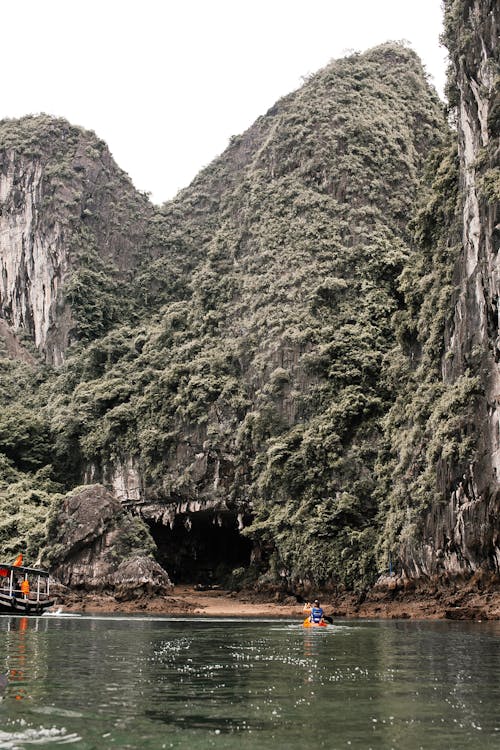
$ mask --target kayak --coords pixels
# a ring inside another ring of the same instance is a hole
[[[327,627],[328,623],[324,621],[317,623],[311,622],[308,617],[303,623],[303,627],[308,628]]]

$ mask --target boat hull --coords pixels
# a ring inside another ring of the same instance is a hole
[[[13,597],[0,593],[0,614],[21,615],[29,615],[38,616],[55,604],[55,599],[45,599],[37,601],[13,596]]]
[[[306,628],[323,628],[328,626],[328,623],[324,621],[317,623],[312,622],[308,619],[305,619],[303,623],[303,627]]]
[[[22,554],[19,554],[14,564],[0,562],[0,614],[15,615],[40,615],[55,604],[55,599],[50,594],[49,572],[40,569],[22,566]]]

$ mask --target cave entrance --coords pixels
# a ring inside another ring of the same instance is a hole
[[[151,533],[158,549],[158,559],[175,584],[191,584],[212,585],[223,584],[234,568],[247,568],[251,562],[252,542],[240,534],[237,515],[229,511],[216,511],[207,510],[177,515],[172,528],[161,523],[148,520]]]

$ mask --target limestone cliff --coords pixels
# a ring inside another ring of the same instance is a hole
[[[433,199],[427,206],[420,222],[421,266],[413,265],[413,287],[407,285],[406,298],[419,327],[414,331],[408,323],[402,332],[411,361],[408,389],[391,413],[390,438],[397,460],[393,463],[386,489],[392,505],[386,524],[386,540],[395,532],[393,551],[408,578],[455,577],[500,573],[500,376],[499,299],[500,199],[500,66],[498,46],[500,27],[500,7],[490,0],[450,0],[445,3],[445,40],[450,52],[450,75],[448,90],[451,110],[456,119],[458,141],[436,168]],[[418,302],[415,287],[427,290]]]
[[[381,420],[393,397],[384,380],[384,359],[395,342],[391,319],[402,304],[397,279],[413,250],[408,219],[417,200],[427,151],[443,142],[447,129],[441,106],[416,55],[403,45],[389,44],[333,62],[269,110],[154,218],[164,243],[153,267],[159,280],[176,272],[189,278],[181,295],[169,297],[144,329],[116,329],[68,365],[70,387],[60,375],[53,424],[78,425],[73,434],[63,428],[60,442],[66,453],[78,454],[90,480],[112,484],[148,520],[167,571],[181,571],[197,560],[199,569],[251,567],[258,556],[278,575],[291,581],[307,576],[322,583],[336,576],[349,585],[371,579],[377,508],[374,466],[381,433]]]
[[[446,356],[443,365],[444,379],[453,381],[480,360],[484,393],[479,465],[471,468],[477,496],[484,494],[484,490],[493,486],[500,473],[499,413],[500,375],[498,364],[500,357],[500,340],[498,306],[500,286],[500,268],[498,255],[500,248],[500,213],[499,209],[500,147],[500,65],[498,49],[500,30],[500,11],[496,3],[476,1],[467,3],[449,3],[449,13],[462,11],[465,23],[458,36],[458,43],[449,40],[456,80],[458,101],[457,105],[461,190],[463,251],[456,268],[457,294],[452,320],[446,330]]]
[[[136,192],[125,174],[116,167],[106,146],[92,134],[70,125],[66,122],[43,116],[0,122],[0,316],[16,331],[26,331],[49,363],[61,364],[68,345],[85,334],[88,325],[78,293],[78,279],[87,265],[86,281],[94,279],[94,288],[86,289],[89,296],[98,291],[95,275],[102,267],[110,279],[123,282],[138,263],[144,244],[145,221],[151,210],[147,199]],[[101,315],[101,330],[106,330],[111,311],[95,299],[93,315]]]
[[[479,387],[474,418],[468,429],[475,439],[475,449],[471,462],[465,467],[446,461],[439,469],[438,481],[450,497],[448,508],[433,513],[424,536],[433,539],[431,558],[422,563],[430,571],[436,570],[435,549],[442,550],[440,565],[449,572],[466,574],[483,569],[500,573],[500,336],[499,322],[500,266],[500,64],[498,44],[500,33],[500,6],[493,0],[476,0],[461,2],[447,2],[447,37],[456,85],[460,170],[460,187],[463,249],[455,268],[456,296],[453,313],[445,332],[446,351],[443,360],[443,379],[452,384],[469,371],[479,378]]]
[[[129,578],[129,510],[147,522],[157,558],[174,580],[271,580],[293,585],[367,587],[388,566],[397,566],[407,578],[498,571],[498,112],[498,10],[490,0],[450,0],[446,4],[446,34],[454,72],[449,85],[450,110],[457,113],[458,141],[416,55],[403,45],[388,44],[331,63],[261,117],[175,199],[155,212],[118,170],[102,142],[63,122],[41,117],[0,124],[1,246],[0,315],[6,351],[21,353],[15,332],[27,331],[54,369],[0,359],[0,497],[10,498],[11,517],[0,519],[0,546],[10,552],[14,534],[27,539],[25,507],[36,511],[37,528],[28,541],[35,552],[46,542],[53,571],[69,585],[115,588]],[[63,501],[58,494],[84,482],[90,487]],[[162,577],[156,568],[150,582],[154,589]],[[46,508],[51,522],[43,537]]]

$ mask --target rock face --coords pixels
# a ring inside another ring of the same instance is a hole
[[[455,267],[453,280],[456,290],[453,309],[445,329],[445,351],[442,361],[443,384],[454,385],[464,376],[476,378],[475,412],[462,432],[473,445],[472,458],[466,466],[452,459],[442,459],[436,466],[437,487],[443,502],[434,504],[423,520],[422,534],[407,541],[402,552],[402,563],[407,577],[446,575],[451,577],[466,576],[480,572],[500,572],[500,341],[499,318],[500,268],[499,261],[500,239],[500,69],[498,53],[500,26],[500,6],[493,0],[449,0],[446,4],[446,42],[449,48],[453,73],[450,89],[457,112],[460,171],[460,215],[462,251]]]
[[[23,361],[29,364],[34,364],[35,358],[26,348],[21,342],[10,326],[5,321],[0,318],[0,347],[2,344],[6,354],[9,358]]]
[[[107,167],[104,148],[58,122],[39,123],[31,145],[20,138],[30,123],[14,125],[3,139],[7,233],[12,225],[12,237],[3,250],[8,268],[2,302],[6,320],[34,332],[51,362],[60,362],[68,343],[78,337],[90,345],[77,347],[53,380],[53,395],[46,409],[62,481],[103,483],[147,518],[165,566],[174,576],[195,559],[199,569],[227,564],[229,576],[260,556],[279,578],[327,581],[335,575],[351,586],[370,579],[377,512],[375,465],[381,432],[380,421],[392,398],[382,383],[384,359],[396,341],[391,320],[402,304],[397,280],[413,248],[407,221],[415,202],[428,149],[441,144],[447,129],[442,108],[417,56],[403,45],[389,43],[329,64],[261,117],[175,199],[150,219],[148,234],[160,247],[147,274],[142,267],[129,320],[114,316],[129,299],[118,281],[135,263],[144,215],[127,222],[133,211],[123,207],[125,188]],[[35,323],[27,278],[34,278],[31,237],[41,238],[49,275],[38,291],[49,294]],[[39,210],[39,195],[54,201],[54,210]],[[83,578],[75,561],[74,585]],[[41,135],[40,156],[32,152]],[[140,198],[129,200],[140,211]],[[50,160],[60,150],[63,158]]]
[[[469,501],[487,494],[500,478],[500,338],[498,300],[500,289],[500,264],[498,255],[500,248],[500,198],[498,185],[500,165],[499,143],[500,131],[500,97],[498,45],[500,30],[500,9],[494,1],[475,0],[467,3],[453,3],[463,9],[465,29],[470,35],[463,34],[464,41],[451,49],[458,90],[458,123],[463,225],[463,253],[455,272],[459,289],[453,319],[446,332],[447,354],[444,364],[444,378],[454,381],[472,365],[481,370],[484,396],[478,452],[478,462],[471,470],[471,479],[475,488]],[[467,485],[462,485],[463,493],[467,496]],[[480,355],[480,369],[476,364]]]
[[[400,304],[396,281],[411,250],[411,235],[406,225],[418,192],[423,164],[430,145],[440,145],[447,127],[436,94],[428,85],[419,59],[404,46],[388,44],[330,64],[260,118],[161,212],[161,220],[191,266],[189,287],[182,300],[168,302],[144,336],[139,356],[129,340],[126,357],[102,347],[107,366],[106,378],[117,397],[107,399],[89,382],[67,406],[75,423],[91,409],[97,416],[90,435],[82,436],[95,478],[136,503],[150,525],[168,570],[176,579],[181,560],[207,558],[199,552],[210,538],[210,550],[223,547],[217,529],[227,528],[228,549],[232,549],[239,516],[245,528],[231,559],[231,571],[250,563],[247,533],[258,549],[274,550],[277,575],[296,580],[314,566],[317,581],[335,575],[357,580],[366,575],[376,513],[374,465],[380,432],[379,420],[390,401],[381,387],[383,359],[395,342],[390,320]],[[170,240],[156,266],[159,275],[171,272]]]
[[[458,296],[452,321],[446,333],[448,355],[445,359],[444,378],[452,381],[470,368],[480,376],[482,396],[479,400],[474,428],[477,436],[476,458],[451,489],[449,508],[428,524],[437,530],[436,549],[442,551],[444,569],[468,573],[484,569],[500,573],[500,329],[498,302],[500,291],[500,76],[498,42],[500,34],[500,7],[492,0],[475,0],[467,3],[454,3],[462,10],[465,28],[470,34],[458,35],[459,42],[451,51],[458,88],[458,124],[463,206],[463,253],[457,268]]]
[[[144,524],[124,511],[119,502],[101,485],[91,485],[77,489],[64,498],[60,507],[55,510],[50,522],[49,533],[52,545],[47,559],[52,575],[64,585],[76,590],[111,594],[121,600],[145,595],[150,596],[167,594],[171,588],[169,577],[150,555],[154,548],[154,544]]]
[[[148,556],[152,551],[176,581],[206,577],[218,566],[228,578],[262,560],[257,573],[284,582],[366,587],[374,580],[386,507],[404,579],[499,570],[498,181],[498,7],[489,0],[447,0],[447,36],[455,77],[460,170],[460,219],[456,222],[456,148],[448,171],[438,171],[453,207],[430,209],[432,189],[422,185],[429,149],[444,153],[452,139],[439,102],[416,55],[404,46],[390,43],[332,63],[270,109],[170,203],[154,212],[113,164],[106,147],[92,135],[47,117],[0,124],[0,333],[10,354],[18,352],[16,331],[28,332],[49,363],[29,396],[51,448],[39,457],[40,474],[27,477],[20,465],[17,479],[27,488],[58,471],[57,482],[90,483],[59,502],[50,524],[48,564],[65,585],[126,596],[168,590],[169,578]],[[430,222],[424,247],[407,224],[416,204],[424,204]],[[462,255],[432,243],[459,232]],[[13,458],[9,424],[0,433],[5,445],[4,476]],[[404,403],[390,433],[386,428],[395,401]],[[435,326],[432,306],[436,298],[444,300]],[[398,466],[398,490],[391,494],[393,464]],[[450,392],[459,406],[447,421]],[[430,323],[422,334],[410,317]],[[27,502],[39,502],[26,489]]]
[[[110,274],[125,279],[136,265],[144,244],[145,220],[152,211],[148,200],[136,192],[127,177],[115,165],[107,148],[94,134],[83,131],[62,120],[40,116],[0,122],[0,315],[15,331],[22,330],[31,335],[36,346],[50,363],[60,364],[70,343],[80,337],[77,315],[66,288],[76,272],[81,271],[82,263],[91,262],[88,254],[95,254]]]
[[[2,153],[0,177],[0,200],[2,205],[0,223],[1,290],[0,295],[2,316],[11,323],[14,330],[22,328],[32,333],[36,346],[47,351],[48,360],[60,360],[69,340],[70,325],[64,323],[64,316],[56,315],[57,303],[61,298],[60,285],[68,270],[67,256],[61,225],[57,223],[50,227],[48,234],[39,230],[39,213],[43,198],[41,165],[17,157],[13,149]]]

